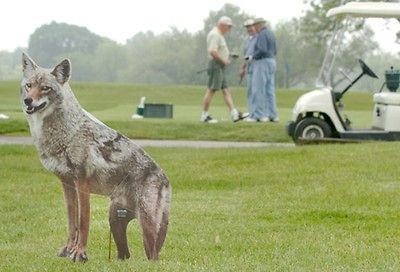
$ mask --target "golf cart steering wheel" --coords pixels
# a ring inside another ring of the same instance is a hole
[[[340,100],[347,91],[359,80],[365,75],[368,75],[373,78],[378,78],[378,77],[368,66],[365,62],[360,59],[359,58],[360,67],[361,65],[362,72],[358,77],[353,80],[352,81],[342,92],[336,92],[334,93],[335,97],[334,97],[336,102],[340,101]]]
[[[378,77],[368,66],[363,60],[359,59],[359,62],[362,70],[364,74],[366,74],[373,78],[378,78]]]

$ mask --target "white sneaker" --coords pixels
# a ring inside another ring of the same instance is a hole
[[[133,119],[141,119],[145,118],[141,115],[136,114],[132,115],[131,119],[132,118]]]
[[[273,119],[270,119],[271,122],[279,122],[279,117],[277,117]]]
[[[213,124],[218,123],[218,120],[214,119],[209,115],[205,116],[203,116],[200,118],[200,122],[208,123]]]
[[[262,117],[264,118],[260,118],[259,121],[265,123],[271,122],[270,118],[266,117]]]
[[[247,122],[257,122],[257,120],[249,117],[246,118],[242,121]]]

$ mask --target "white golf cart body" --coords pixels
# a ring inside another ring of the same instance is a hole
[[[341,132],[345,131],[344,125],[342,123],[340,117],[337,113],[334,104],[331,88],[327,87],[323,87],[312,91],[305,94],[300,97],[297,101],[294,107],[292,114],[292,121],[299,121],[307,116],[313,116],[316,114],[323,114],[325,118],[329,118],[331,123],[335,126],[337,131]]]
[[[400,94],[396,93],[382,92],[383,93],[378,93],[374,95],[374,101],[375,105],[373,113],[373,122],[372,127],[378,129],[386,131],[400,131]]]
[[[335,93],[329,83],[328,77],[331,72],[337,49],[338,43],[334,43],[335,38],[340,43],[341,33],[334,33],[331,44],[328,49],[317,82],[317,89],[309,92],[301,96],[297,101],[293,109],[291,122],[287,125],[288,133],[296,141],[300,138],[321,138],[328,137],[354,139],[385,140],[400,140],[400,93],[392,93],[384,92],[374,94],[374,100],[375,106],[373,114],[372,128],[363,130],[352,130],[347,121],[342,118],[339,112],[338,99],[335,99]],[[329,10],[326,16],[336,16],[339,21],[345,17],[380,18],[391,18],[400,19],[400,3],[372,2],[351,2],[342,6]]]

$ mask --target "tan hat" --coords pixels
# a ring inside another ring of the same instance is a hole
[[[230,17],[226,16],[223,16],[218,20],[218,24],[223,24],[229,26],[233,26],[232,19]]]
[[[255,20],[253,19],[248,19],[244,22],[243,26],[244,24],[244,28],[245,27],[251,26],[255,24]]]
[[[260,18],[256,18],[254,21],[254,24],[262,23],[266,23],[266,20],[264,18],[258,17]]]

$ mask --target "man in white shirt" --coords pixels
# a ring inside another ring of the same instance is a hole
[[[224,96],[224,99],[230,111],[233,122],[236,122],[248,116],[241,113],[235,108],[232,97],[227,85],[225,77],[225,67],[230,64],[230,53],[225,40],[224,35],[228,33],[233,25],[231,19],[225,15],[219,19],[217,26],[210,31],[207,36],[207,48],[209,56],[208,73],[209,78],[208,80],[207,89],[203,101],[203,111],[201,115],[200,121],[207,123],[217,123],[218,121],[209,115],[208,110],[215,92],[221,89]]]

